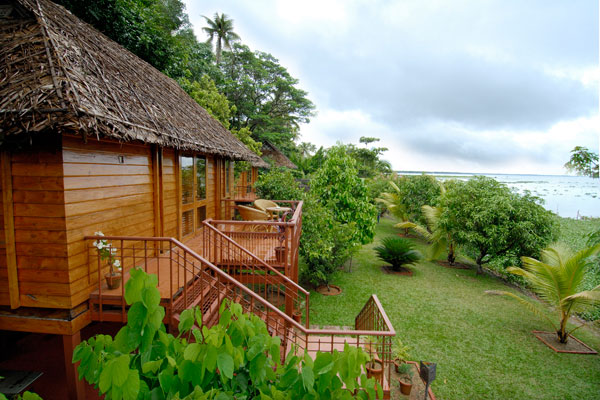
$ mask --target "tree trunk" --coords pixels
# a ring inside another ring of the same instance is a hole
[[[482,260],[484,256],[480,254],[477,258],[476,261],[478,267],[477,270],[477,275],[479,275],[483,274],[482,261]]]
[[[449,242],[448,252],[447,261],[448,261],[450,265],[454,265],[456,259],[454,249],[454,244],[451,242]]]
[[[566,343],[568,339],[568,335],[566,331],[566,326],[568,318],[568,316],[563,313],[562,312],[562,317],[560,325],[560,329],[557,332],[558,338],[560,343]]]

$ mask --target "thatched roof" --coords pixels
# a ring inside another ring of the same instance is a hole
[[[293,169],[299,168],[284,154],[275,146],[266,139],[263,143],[261,151],[263,159],[268,160],[272,160],[275,166],[281,167],[285,167]]]
[[[73,15],[63,7],[46,0],[16,0],[9,4],[4,0],[0,6],[0,142],[26,134],[57,132],[109,137],[124,141],[139,141],[185,150],[191,150],[254,162],[261,160],[183,91],[177,83]]]

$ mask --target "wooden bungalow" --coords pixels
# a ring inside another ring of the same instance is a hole
[[[262,158],[268,162],[273,163],[274,166],[279,167],[294,169],[298,168],[284,153],[269,141],[265,140],[263,143],[261,150],[262,154]]]
[[[213,323],[220,300],[227,297],[242,304],[245,310],[261,315],[273,333],[282,336],[282,346],[296,345],[307,350],[330,350],[350,339],[357,344],[367,334],[377,339],[379,355],[389,362],[394,331],[375,295],[356,318],[356,331],[309,330],[309,293],[298,285],[298,249],[302,219],[302,201],[284,200],[284,205],[290,210],[275,221],[232,221],[235,194],[233,162],[244,159],[257,167],[263,162],[194,101],[178,84],[49,0],[4,0],[0,6],[0,214],[5,226],[0,232],[0,330],[61,335],[70,398],[84,399],[83,388],[70,361],[73,348],[80,340],[80,330],[93,321],[127,321],[123,284],[112,290],[103,276],[111,267],[99,255],[94,243],[104,239],[115,249],[124,282],[133,266],[157,274],[167,322],[171,328],[183,309],[200,305],[207,324]],[[301,324],[291,317],[300,311]],[[248,181],[255,182],[256,168]]]

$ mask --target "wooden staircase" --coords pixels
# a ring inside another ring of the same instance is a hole
[[[263,319],[270,334],[281,338],[281,362],[293,346],[300,353],[306,351],[313,356],[319,351],[343,350],[345,342],[355,346],[364,346],[365,335],[374,337],[378,344],[378,352],[389,370],[391,359],[391,339],[395,333],[377,298],[374,294],[356,318],[355,329],[309,329],[309,293],[294,282],[229,238],[213,232],[212,255],[218,255],[218,260],[238,260],[234,268],[235,276],[229,275],[227,266],[220,268],[210,259],[211,252],[204,258],[174,238],[101,237],[105,240],[121,241],[120,253],[134,259],[129,264],[158,275],[161,304],[166,310],[165,321],[171,331],[176,330],[182,310],[199,306],[202,312],[202,324],[210,327],[218,323],[220,306],[226,298],[241,305],[244,311],[253,313]],[[120,289],[108,290],[101,280],[99,270],[98,279],[101,284],[90,296],[90,307],[93,320],[126,322],[128,306],[125,302],[123,284]],[[137,255],[135,245],[125,248],[123,244],[128,242],[143,243],[143,256]],[[293,310],[303,310],[304,325],[295,321],[292,317]],[[384,397],[389,399],[389,372],[383,381]],[[283,304],[278,305],[271,302],[269,295],[283,296]],[[126,257],[121,257],[122,265],[127,265]],[[163,251],[150,252],[151,247]],[[130,275],[125,272],[124,284]],[[235,278],[244,276],[243,283]],[[88,241],[98,237],[87,237]],[[159,242],[150,245],[146,242]]]

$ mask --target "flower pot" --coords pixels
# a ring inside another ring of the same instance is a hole
[[[285,252],[286,248],[281,246],[279,247],[275,247],[275,251],[276,261],[279,263],[284,263],[285,261]]]
[[[400,367],[403,363],[404,362],[397,358],[393,360],[395,367],[395,369],[396,373],[400,373],[399,367],[400,369]]]
[[[383,362],[379,359],[374,359],[374,360],[367,362],[366,366],[367,374],[367,378],[373,378],[379,382],[381,385],[383,382]]]
[[[400,389],[401,393],[405,395],[410,395],[412,388],[412,383],[409,381],[405,381],[403,378],[399,379]]]
[[[301,323],[302,319],[302,313],[299,311],[294,311],[294,314],[293,312],[292,316],[295,322]]]
[[[105,274],[105,278],[107,285],[110,290],[119,288],[121,283],[122,278],[122,274],[118,272],[114,272],[110,273]]]

